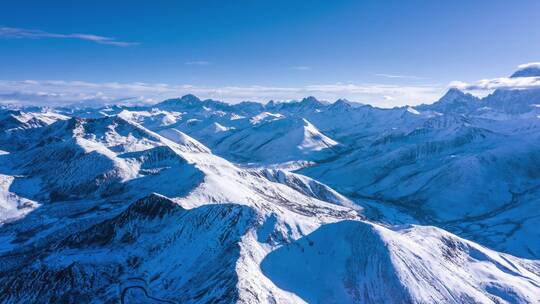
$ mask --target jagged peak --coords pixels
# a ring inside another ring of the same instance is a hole
[[[475,108],[480,105],[481,99],[469,93],[465,93],[457,88],[450,88],[439,100],[431,104],[425,104],[414,106],[414,109],[421,112],[426,111],[431,111],[430,115],[439,115],[443,113],[454,112],[459,112],[466,113],[473,110]]]
[[[472,101],[478,101],[479,99],[473,95],[469,93],[466,93],[456,88],[450,88],[444,96],[439,99],[436,103],[436,104],[445,103],[452,103],[458,101],[463,101],[467,102]]]
[[[322,106],[322,103],[313,96],[309,96],[304,98],[299,102],[304,103],[321,104]]]
[[[331,106],[331,108],[352,108],[352,106],[350,102],[348,100],[344,99],[337,99]]]
[[[467,96],[467,94],[457,88],[450,88],[439,100],[439,101],[444,100],[453,100],[457,98]]]
[[[268,101],[265,105],[265,107],[274,107],[276,104],[277,103],[273,100]]]
[[[158,107],[161,106],[186,105],[189,105],[201,103],[201,100],[196,96],[192,94],[187,94],[179,98],[176,98],[168,99],[162,102],[157,104]]]

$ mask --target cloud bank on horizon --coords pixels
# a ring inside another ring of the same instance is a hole
[[[318,99],[332,101],[342,98],[371,104],[382,107],[391,107],[396,105],[396,101],[400,101],[417,104],[435,99],[441,94],[444,88],[428,85],[404,86],[381,84],[350,84],[340,83],[289,87],[252,85],[253,86],[209,86],[157,84],[139,82],[135,83],[96,83],[81,81],[48,80],[44,81],[26,80],[22,81],[0,81],[0,103],[26,105],[46,105],[55,106],[71,104],[78,104],[92,106],[97,106],[105,104],[147,104],[156,103],[168,98],[176,97],[187,94],[194,94],[202,98],[211,98],[233,103],[244,101],[251,101],[266,102],[270,100],[297,100],[309,96],[314,96]]]
[[[166,99],[188,94],[194,94],[202,98],[210,98],[233,103],[244,101],[266,102],[270,100],[298,100],[310,95],[322,100],[333,101],[342,98],[385,108],[434,102],[449,88],[457,88],[474,94],[483,95],[497,89],[519,89],[540,88],[540,76],[534,76],[540,73],[540,62],[518,65],[518,70],[513,76],[479,80],[473,84],[455,80],[446,86],[433,84],[419,85],[396,85],[367,83],[363,84],[345,83],[307,85],[303,86],[264,86],[260,85],[242,86],[202,86],[185,84],[179,85],[160,83],[146,83],[140,82],[126,83],[110,82],[98,83],[82,81],[47,80],[0,81],[0,104],[33,105],[58,106],[72,104],[78,104],[84,106],[99,106],[107,104],[116,104],[135,105],[156,103]],[[519,72],[530,72],[532,76],[528,75],[516,77]]]

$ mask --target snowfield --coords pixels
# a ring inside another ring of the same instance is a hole
[[[538,90],[499,90],[481,99],[454,89],[431,105],[383,109],[342,100],[328,104],[311,97],[296,102],[244,103],[233,105],[190,95],[145,107],[111,106],[97,109],[49,108],[0,109],[0,302],[7,303],[540,303],[540,114]],[[536,70],[529,67],[511,77],[537,77]]]

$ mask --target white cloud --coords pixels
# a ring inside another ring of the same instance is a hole
[[[468,91],[491,91],[497,89],[521,89],[540,88],[540,77],[514,77],[516,78],[500,77],[502,78],[484,79],[480,80],[474,83],[468,83],[459,81],[455,81],[451,82],[449,86]]]
[[[532,63],[527,63],[519,65],[518,67],[519,69],[534,68],[540,68],[540,62],[530,62]]]
[[[189,65],[195,65],[202,66],[208,65],[212,64],[208,61],[203,60],[200,60],[196,61],[189,61],[184,64]]]
[[[52,33],[39,30],[16,28],[4,27],[0,27],[0,38],[14,38],[21,39],[25,38],[30,39],[43,39],[47,38],[70,39],[76,39],[89,41],[94,42],[100,44],[118,46],[125,47],[129,46],[138,45],[139,43],[135,42],[131,42],[119,41],[114,38],[103,36],[96,35],[92,34],[86,34],[76,33],[66,34]]]
[[[190,93],[203,98],[211,98],[234,103],[247,100],[265,102],[269,100],[284,100],[299,99],[311,95],[323,100],[332,101],[343,98],[382,107],[390,107],[407,104],[412,105],[434,101],[442,94],[445,88],[431,85],[419,86],[405,86],[374,84],[357,84],[349,83],[323,84],[299,86],[263,86],[259,85],[245,86],[211,86],[155,84],[137,82],[133,83],[119,83],[115,82],[97,83],[78,81],[46,80],[48,81],[26,80],[22,81],[0,81],[0,103],[8,103],[56,106],[74,103],[85,103],[90,105],[119,103],[128,104],[149,104]]]

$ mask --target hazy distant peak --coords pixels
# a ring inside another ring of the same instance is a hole
[[[511,78],[524,77],[540,77],[540,62],[535,62],[531,63],[525,64],[519,66],[519,68],[515,73],[511,75]]]
[[[187,102],[200,102],[201,100],[196,96],[192,94],[188,94],[183,96],[180,98],[180,101]]]
[[[445,95],[438,100],[437,103],[451,103],[457,101],[457,100],[462,101],[466,101],[477,100],[478,98],[468,93],[466,93],[456,88],[450,88]]]
[[[323,103],[321,102],[313,96],[309,96],[304,98],[301,100],[301,103],[308,104],[319,105],[323,105]]]

